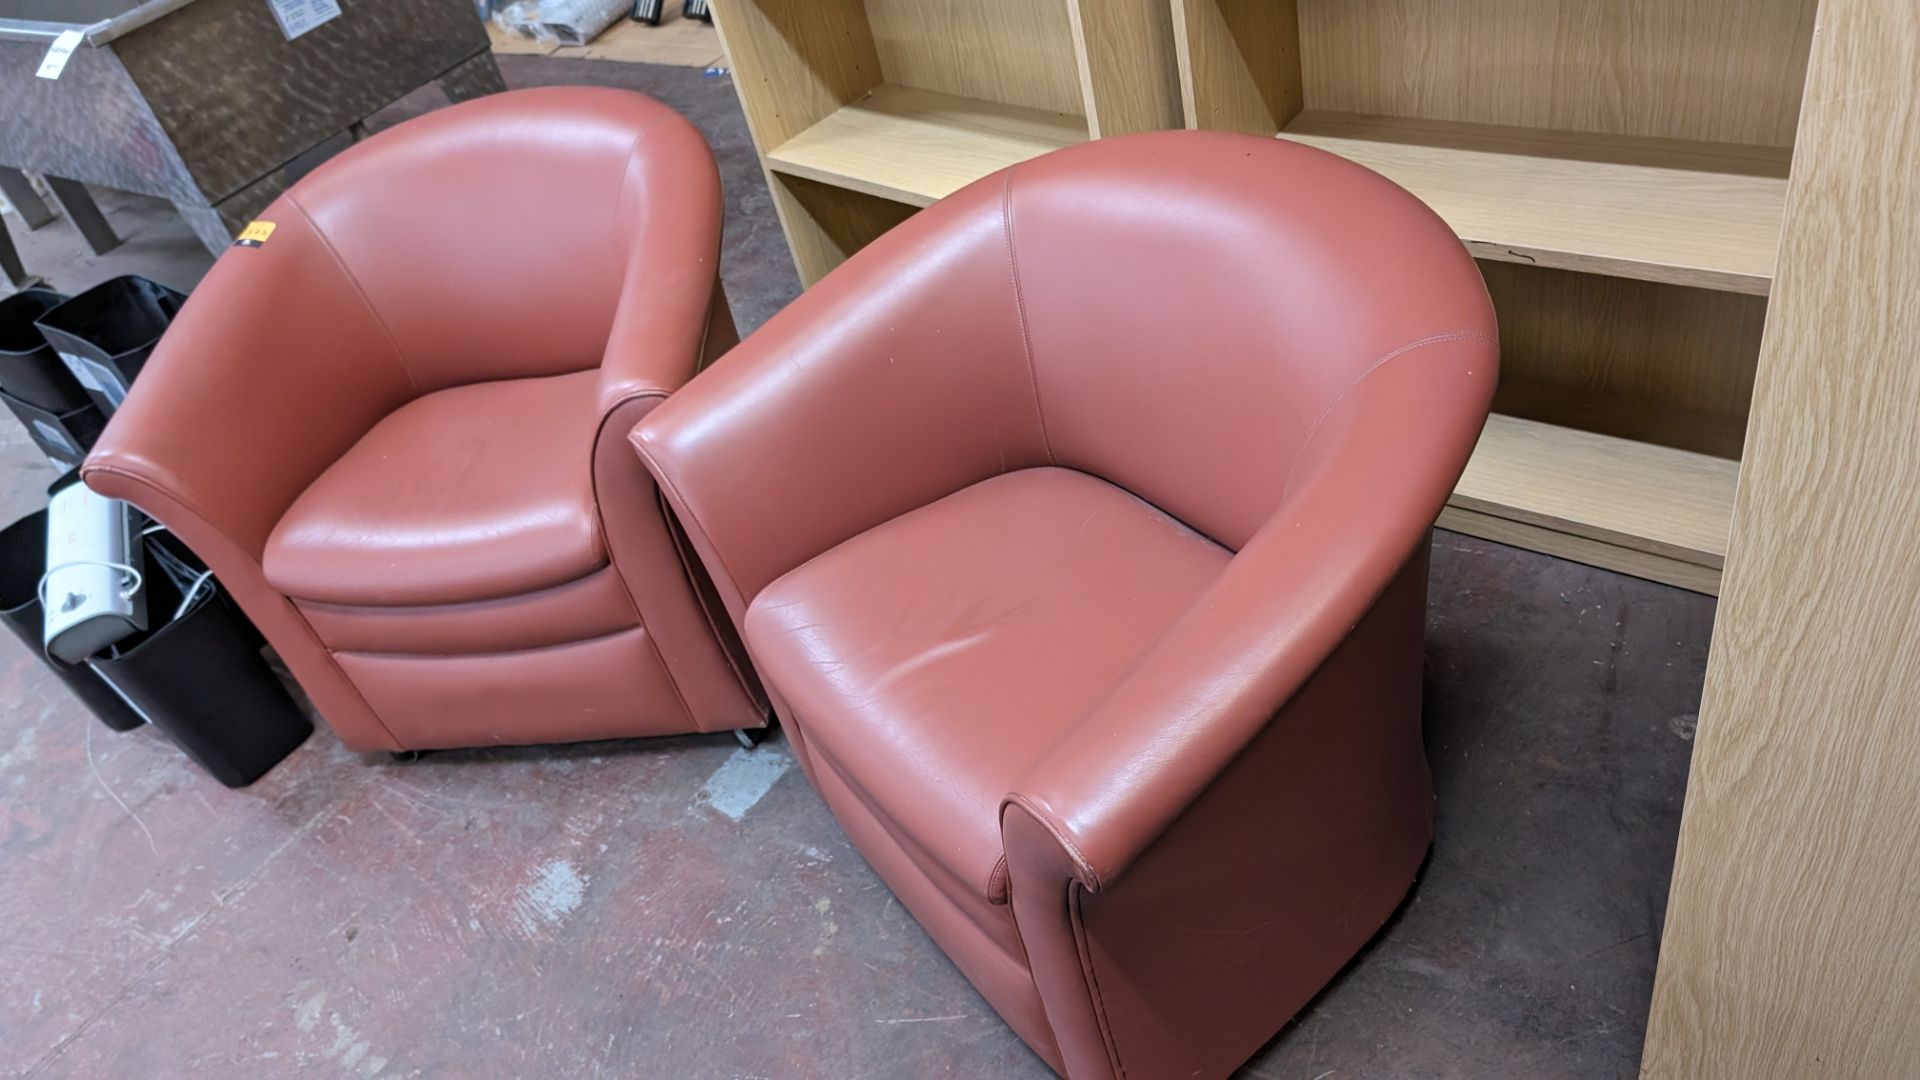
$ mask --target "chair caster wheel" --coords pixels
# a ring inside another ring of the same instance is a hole
[[[751,750],[755,749],[765,736],[766,728],[756,728],[754,729],[736,729],[732,732],[736,740],[744,749]]]
[[[416,762],[425,756],[429,751],[417,750],[406,750],[388,753],[393,762],[401,764]]]

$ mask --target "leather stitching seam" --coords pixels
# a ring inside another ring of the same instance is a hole
[[[1127,1074],[1117,1042],[1116,1032],[1110,1022],[1086,935],[1081,905],[1083,891],[1069,882],[1069,910],[1077,949],[1091,995],[1096,1020],[1116,1076],[1124,1080]]]
[[[622,157],[617,171],[616,182],[618,188],[615,201],[615,219],[620,221],[620,210],[627,203],[629,194],[633,193],[634,185],[628,183],[627,177],[639,147],[650,129],[644,127],[636,133],[628,149]],[[638,236],[641,230],[633,227],[630,231],[630,236]],[[630,247],[628,255],[632,256]]]
[[[595,523],[611,567],[620,578],[626,598],[637,625],[644,630],[646,621],[632,587],[614,554],[614,549],[607,532],[605,516],[601,511],[596,462],[590,461],[589,468],[595,491]],[[689,723],[700,730],[699,719],[690,706],[671,667],[667,664],[654,633],[646,632],[645,637],[653,654]],[[594,457],[598,457],[598,448],[606,426],[622,407],[634,401],[643,400],[650,397],[665,400],[669,394],[655,390],[647,390],[632,393],[620,399],[603,416],[596,432]]]
[[[674,529],[669,525],[670,538],[682,563],[683,575],[694,595],[694,601],[716,643],[721,642],[721,630],[711,606],[701,597],[698,582],[694,580],[695,567],[700,566],[698,553],[690,549],[690,544],[683,540],[684,529]],[[759,709],[749,682],[732,650],[720,644],[719,650],[754,711],[760,714],[764,727],[771,723],[771,701],[767,710]],[[657,499],[662,513],[668,515],[673,513],[670,503],[662,496]]]
[[[332,241],[319,226],[306,208],[289,192],[285,197],[289,205],[297,211],[313,233],[388,340],[415,396],[422,394],[421,384],[390,326]]]
[[[1002,199],[1002,214],[1003,232],[1008,255],[1010,276],[1023,350],[1033,392],[1037,418],[1044,447],[1050,464],[1057,464],[1050,441],[1040,391],[1036,365],[1033,353],[1025,299],[1018,265],[1014,235],[1012,184],[1015,168],[1006,170]]]
[[[1014,925],[1016,941],[1021,950],[1020,960],[1026,967],[1031,977],[1032,971],[1031,951],[1027,946],[1028,936],[1022,925],[1019,908],[1009,902],[1008,915]],[[1059,1043],[1059,1038],[1049,1018],[1042,1033],[1053,1051],[1053,1057],[1064,1058]],[[1043,999],[1042,1003],[1043,1013],[1045,1004]],[[1037,980],[1034,988],[1038,989]]]
[[[681,524],[691,534],[697,530],[701,541],[713,552],[720,571],[726,575],[725,583],[738,598],[741,609],[740,630],[744,639],[745,631],[744,622],[746,610],[752,600],[742,590],[739,577],[731,568],[723,552],[712,540],[712,535],[696,517],[689,502],[685,499],[678,487],[662,468],[658,460],[635,435],[629,434],[627,440],[634,448],[636,453],[649,467],[661,489],[668,494],[670,502],[682,508]]]
[[[1009,796],[1006,801],[1020,807],[1028,813],[1069,853],[1078,871],[1091,891],[1098,892],[1103,888],[1100,876],[1080,849],[1066,833],[1065,829],[1057,825],[1053,814],[1038,807],[1027,796],[1017,793]]]
[[[1006,857],[1003,852],[991,867],[986,887],[986,894],[990,903],[996,903],[992,898],[996,882],[1005,882],[1008,874]],[[999,901],[998,903],[1010,903],[1010,897],[1005,901]]]
[[[1431,335],[1402,345],[1382,355],[1351,381],[1323,407],[1309,427],[1283,485],[1281,497],[1283,501],[1290,491],[1298,469],[1322,424],[1344,398],[1379,369],[1394,359],[1429,345],[1467,341],[1479,341],[1497,344],[1495,336],[1479,330],[1460,330]]]
[[[471,652],[413,652],[367,649],[335,649],[327,646],[327,651],[334,656],[396,659],[403,660],[440,661],[504,657],[568,648],[609,640],[638,631],[646,635],[644,625],[635,625],[578,638],[508,649],[494,649]]]
[[[722,641],[721,633],[709,605],[702,597],[696,573],[704,570],[697,552],[688,550],[691,544],[683,542],[684,528],[675,528],[676,521],[666,521],[666,527],[671,541],[682,562],[682,569],[695,605],[699,609],[713,636],[714,642],[750,705],[754,705],[755,694],[747,673],[741,670],[740,661]],[[710,297],[696,361],[696,376],[721,358],[709,355],[715,315],[725,301],[724,284],[718,269],[724,253],[720,246],[716,244],[714,294]],[[671,504],[662,496],[659,500],[662,516],[673,517]],[[744,635],[741,633],[741,647],[744,648]],[[720,204],[724,209],[724,193]],[[770,700],[767,713],[772,712]]]
[[[344,613],[351,616],[363,613],[378,613],[380,617],[390,613],[414,613],[424,609],[454,609],[507,601],[528,599],[544,593],[551,593],[581,585],[613,569],[610,559],[578,576],[553,584],[515,592],[456,601],[380,603],[343,602],[293,596],[287,593],[289,599],[302,606],[330,613]]]

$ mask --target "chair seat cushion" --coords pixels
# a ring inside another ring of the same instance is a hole
[[[596,371],[557,376],[478,383],[429,393],[385,417],[297,498],[269,537],[263,560],[264,575],[275,588],[296,599],[348,605],[409,605],[459,603],[512,596],[571,582],[608,564],[592,483]]]
[[[931,861],[930,876],[968,893],[959,902],[1007,901],[999,806],[1025,769],[1073,730],[1084,713],[1225,568],[1231,553],[1119,488],[1079,472],[1038,467],[992,478],[860,534],[779,578],[754,599],[744,621],[749,647],[771,684],[781,688],[811,751],[822,755],[917,856]]]

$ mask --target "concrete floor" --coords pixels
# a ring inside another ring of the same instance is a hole
[[[844,839],[777,741],[747,754],[722,737],[432,755],[411,765],[348,754],[323,730],[255,787],[231,792],[199,774],[151,730],[116,736],[94,723],[10,637],[0,644],[0,1071],[39,1077],[281,1076],[1034,1077],[1048,1075],[917,928]],[[1636,1070],[1714,605],[1711,599],[1449,533],[1435,534],[1425,717],[1438,797],[1437,847],[1409,903],[1361,958],[1244,1070],[1252,1077],[1630,1077]],[[754,327],[798,292],[728,81],[691,70],[505,57],[509,83],[600,82],[645,89],[690,114],[716,144],[728,185],[727,284],[743,328]],[[87,259],[63,223],[23,240],[32,267],[69,290],[132,269],[186,288],[207,261],[163,204],[109,195],[102,202],[130,242],[105,264]],[[12,517],[36,507],[50,471],[13,426],[0,424],[0,508]],[[388,119],[438,103],[432,92],[407,100]]]

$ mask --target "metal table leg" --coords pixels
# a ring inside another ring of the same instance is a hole
[[[29,230],[38,229],[55,220],[55,215],[23,171],[12,167],[0,166],[0,192],[14,207]]]
[[[4,219],[0,221],[0,273],[4,275],[9,284],[16,290],[26,287],[30,281]]]
[[[45,180],[54,197],[66,215],[78,229],[94,255],[103,255],[120,245],[120,240],[84,185],[77,181],[46,175]]]

